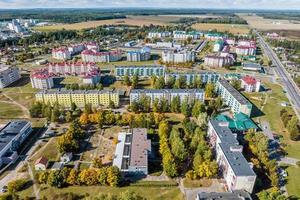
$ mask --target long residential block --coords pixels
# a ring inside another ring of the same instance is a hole
[[[20,70],[16,67],[12,67],[7,65],[1,65],[0,63],[0,88],[4,88],[13,83],[21,78],[19,71]]]
[[[150,66],[116,66],[115,69],[115,75],[117,78],[118,79],[122,79],[125,75],[130,76],[138,75],[138,76],[143,78],[147,77],[156,76],[164,76],[165,74],[165,67],[163,66],[154,66],[148,65]]]
[[[139,101],[141,98],[146,97],[150,98],[151,104],[152,105],[155,99],[161,100],[164,99],[168,101],[170,103],[173,99],[173,98],[178,96],[179,97],[181,102],[185,100],[186,99],[190,102],[197,100],[204,102],[204,90],[200,89],[150,89],[146,90],[140,89],[135,89],[131,91],[130,96],[130,103]]]
[[[219,95],[220,95],[226,105],[230,107],[232,112],[237,113],[241,112],[249,116],[251,116],[252,108],[253,106],[251,102],[250,102],[238,91],[227,81],[223,79],[221,79],[217,81],[216,86],[216,90],[218,94]]]
[[[18,120],[20,121],[12,121],[5,125],[4,127],[0,129],[0,166],[3,164],[7,164],[11,162],[14,162],[18,157],[18,152],[17,152],[28,136],[32,131],[31,123],[27,121],[23,120]]]
[[[106,90],[74,90],[76,91],[68,90],[44,90],[37,93],[36,92],[35,98],[36,96],[36,101],[46,103],[50,103],[51,105],[58,104],[65,107],[71,107],[71,104],[74,103],[79,107],[83,107],[87,104],[91,104],[94,107],[105,106],[109,106],[111,101],[112,102],[113,102],[115,106],[119,106],[119,96],[118,92],[114,92]]]
[[[204,83],[215,83],[219,80],[220,76],[220,74],[213,72],[189,72],[185,73],[166,73],[165,76],[165,81],[167,82],[170,78],[174,77],[175,79],[179,79],[180,77],[184,77],[185,81],[186,79],[186,84],[192,84],[195,79],[200,78],[203,84]]]
[[[227,188],[229,191],[240,190],[246,190],[247,192],[252,193],[255,183],[256,179],[256,175],[250,165],[242,154],[243,148],[239,143],[235,136],[228,127],[228,123],[224,122],[220,122],[215,120],[209,120],[208,131],[209,144],[213,149],[215,153],[217,162],[219,167],[219,171],[225,179]]]

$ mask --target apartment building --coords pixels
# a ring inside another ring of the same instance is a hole
[[[219,171],[222,175],[225,180],[228,191],[243,190],[252,193],[255,183],[256,175],[250,165],[242,154],[243,150],[243,146],[241,146],[235,136],[228,127],[228,123],[224,122],[220,122],[215,120],[210,120],[208,126],[208,131],[209,145],[213,148],[219,168]]]
[[[204,36],[205,39],[212,40],[212,41],[216,40],[220,40],[221,38],[221,40],[225,37],[221,34],[217,33],[205,33]]]
[[[100,49],[99,45],[95,42],[87,42],[85,43],[84,44],[85,48],[88,50],[92,50],[99,51]]]
[[[135,89],[130,91],[130,103],[139,101],[142,97],[146,97],[150,98],[151,104],[152,105],[155,99],[159,99],[160,100],[164,99],[170,103],[174,97],[179,97],[181,102],[185,100],[186,99],[190,102],[197,100],[204,102],[204,90],[200,89],[145,89],[147,90],[141,89]]]
[[[0,64],[0,88],[4,88],[15,82],[21,78],[21,76],[18,68],[17,67],[13,67],[6,65],[4,65]]]
[[[52,49],[52,56],[54,59],[63,60],[67,60],[71,59],[71,53],[68,49],[68,48],[63,47],[61,48]]]
[[[195,53],[194,51],[184,50],[182,51],[163,51],[162,54],[162,61],[166,63],[181,63],[194,62],[195,60]]]
[[[83,44],[73,44],[69,46],[68,47],[68,51],[72,54],[70,55],[75,55],[80,53],[85,49],[85,45]]]
[[[234,113],[238,113],[241,112],[249,116],[251,116],[252,108],[252,104],[238,91],[233,87],[230,83],[223,79],[219,79],[216,84],[216,90],[218,94],[222,98],[224,103],[232,109],[230,110]]]
[[[117,144],[113,161],[113,165],[118,167],[122,173],[134,175],[144,175],[144,176],[148,174],[148,157],[151,152],[151,141],[147,139],[147,129],[143,128],[133,128],[130,132],[120,132],[118,136],[118,144]]]
[[[27,121],[23,120],[19,120],[17,121],[12,121],[8,123],[3,127],[0,130],[0,166],[13,162],[15,162],[18,157],[18,151],[20,147],[25,141],[29,135],[32,131],[31,123]]]
[[[173,38],[176,39],[181,40],[185,40],[189,38],[196,40],[196,39],[200,39],[200,38],[203,34],[199,32],[193,31],[189,32],[183,31],[173,31]]]
[[[149,32],[148,34],[148,38],[159,38],[170,37],[172,33],[170,32],[164,31],[166,32]]]
[[[88,50],[89,49],[85,50],[81,53],[82,60],[85,62],[95,62],[93,63],[100,62],[105,62],[110,63],[108,62],[113,62],[121,60],[122,56],[122,52],[120,51],[115,51],[103,52],[99,52],[94,49]]]
[[[151,57],[151,49],[147,47],[145,47],[139,50],[133,51],[131,51],[127,52],[127,61],[131,62],[135,62],[146,61],[150,59]]]
[[[87,104],[91,104],[94,107],[105,106],[109,106],[111,101],[112,102],[113,102],[115,106],[119,107],[119,96],[118,92],[111,91],[105,90],[78,90],[74,91],[70,90],[44,90],[39,92],[35,94],[36,101],[45,103],[49,103],[53,105],[57,103],[62,106],[67,107],[71,107],[71,104],[74,103],[79,107],[83,107]]]
[[[224,40],[216,40],[213,47],[213,52],[220,52],[222,50],[225,45],[225,44]]]
[[[234,56],[232,54],[224,52],[221,52],[219,53],[205,56],[204,60],[204,64],[209,67],[221,67],[232,66],[234,64],[235,60]]]
[[[260,90],[261,85],[261,81],[260,80],[256,80],[254,77],[247,75],[245,76],[241,79],[241,87],[247,92],[259,92]]]
[[[165,67],[163,66],[154,66],[150,65],[148,66],[116,66],[114,71],[115,75],[118,80],[122,79],[125,75],[132,76],[137,75],[142,78],[145,78],[153,76],[164,76],[165,74]]]
[[[54,85],[53,76],[49,74],[49,73],[48,69],[40,69],[33,72],[30,77],[32,88],[45,89],[49,89],[54,87]]]
[[[207,83],[215,83],[219,80],[220,76],[220,74],[213,72],[192,72],[188,73],[189,72],[185,73],[166,73],[165,76],[165,82],[166,82],[172,77],[176,78],[174,79],[178,79],[183,76],[186,81],[187,86],[188,85],[192,84],[195,79],[200,78],[202,82],[202,83],[206,84]]]
[[[252,40],[241,40],[239,41],[238,42],[238,43],[236,47],[236,53],[237,55],[241,55],[246,56],[244,55],[249,55],[251,56],[256,55],[256,51],[257,45],[256,47],[256,42]]]

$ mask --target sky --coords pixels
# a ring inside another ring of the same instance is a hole
[[[300,9],[300,0],[0,0],[0,8],[6,9],[25,8],[97,8],[114,7],[118,8],[123,7],[144,7],[167,8],[209,8],[232,9]]]

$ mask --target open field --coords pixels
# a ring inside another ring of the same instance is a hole
[[[218,31],[222,32],[227,31],[233,34],[245,34],[249,33],[249,29],[248,25],[243,25],[229,24],[225,24],[207,23],[195,23],[197,24],[193,24],[192,27],[193,28],[200,31],[208,31],[216,29]]]
[[[21,108],[18,107],[12,103],[8,102],[4,102],[0,101],[0,117],[1,119],[5,119],[10,118],[8,119],[22,118],[24,114]]]
[[[289,195],[294,196],[300,197],[300,168],[297,166],[288,166],[287,170],[288,174],[287,181],[287,185],[286,185],[288,192]]]
[[[101,194],[113,194],[117,195],[123,192],[127,191],[134,192],[139,195],[145,197],[146,199],[157,200],[163,199],[182,200],[183,196],[178,187],[174,186],[166,187],[157,185],[153,186],[146,185],[150,182],[144,182],[147,187],[143,186],[133,186],[121,187],[95,186],[75,186],[59,189],[50,187],[43,185],[41,186],[40,197],[52,197],[57,194],[68,193],[73,193],[78,195],[83,196],[87,194],[91,197],[95,197]],[[29,196],[33,197],[32,188],[31,186],[25,190],[19,193],[22,197]],[[172,181],[164,181],[159,184],[164,184],[173,183]]]
[[[295,21],[285,20],[267,19],[259,16],[253,15],[243,14],[239,14],[240,17],[246,20],[251,28],[254,28],[260,30],[296,30],[300,31],[300,26],[299,21],[297,22]]]

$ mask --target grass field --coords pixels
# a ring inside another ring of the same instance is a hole
[[[299,21],[298,23],[296,23],[292,22],[294,21],[286,20],[268,19],[259,16],[253,15],[243,14],[239,14],[239,16],[246,20],[251,28],[254,28],[260,30],[296,30],[300,31]]]
[[[211,186],[212,182],[212,180],[210,179],[206,179],[194,180],[184,179],[183,183],[185,187],[190,188],[208,187]]]
[[[300,198],[300,168],[296,166],[288,166],[287,170],[288,174],[287,183],[286,188],[287,186],[288,194],[291,196],[298,196],[296,197]]]
[[[22,118],[24,114],[22,110],[22,109],[11,103],[1,102],[0,103],[0,118],[3,119],[9,119]]]
[[[180,191],[176,186],[165,187],[161,186],[149,186],[145,187],[141,186],[130,186],[118,188],[118,187],[93,186],[74,186],[61,189],[53,188],[42,185],[40,193],[41,198],[44,197],[49,197],[58,194],[66,193],[70,192],[81,196],[87,194],[91,197],[95,197],[101,194],[113,194],[117,195],[123,192],[128,191],[133,191],[139,195],[144,197],[148,200],[173,199],[171,200],[183,200],[183,196]],[[32,186],[23,191],[18,194],[22,197],[27,197],[25,196],[33,197]]]
[[[220,32],[228,31],[229,32],[233,34],[245,34],[249,33],[249,27],[246,25],[227,24],[222,24],[208,23],[197,23],[193,25],[192,24],[192,29],[193,28],[200,31],[209,31],[215,29]]]

